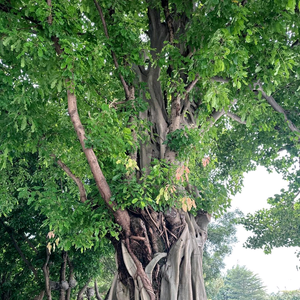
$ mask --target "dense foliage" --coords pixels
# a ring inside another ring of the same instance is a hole
[[[270,204],[270,209],[264,209],[257,212],[253,215],[249,214],[244,218],[241,219],[241,222],[247,230],[251,231],[254,235],[247,239],[246,246],[250,248],[263,248],[265,252],[269,254],[274,247],[299,247],[300,245],[299,229],[300,219],[300,207],[299,200],[300,176],[299,167],[295,165],[296,172],[291,172],[289,179],[290,182],[288,190],[281,190],[281,194],[276,194],[275,196],[268,199],[268,204]]]
[[[267,228],[281,214],[286,222],[266,238],[268,249],[274,239],[299,211],[299,199],[295,198],[299,184],[299,171],[291,169],[299,155],[300,112],[299,103],[299,46],[300,4],[298,0],[209,0],[205,1],[151,0],[147,1],[129,0],[102,1],[70,0],[37,2],[32,0],[0,0],[0,142],[1,192],[0,213],[4,227],[13,227],[9,218],[25,205],[43,217],[43,225],[38,234],[45,238],[43,231],[54,232],[61,252],[74,249],[102,251],[108,244],[113,245],[117,253],[118,274],[110,293],[112,299],[138,297],[142,299],[181,298],[187,300],[205,299],[201,257],[207,236],[207,225],[212,215],[221,216],[230,205],[230,198],[241,189],[244,173],[260,164],[283,173],[290,181],[290,190],[272,202],[275,208],[262,217]],[[286,215],[277,204],[282,202],[292,208]],[[52,296],[46,280],[45,290],[49,300]],[[31,232],[27,227],[19,231],[27,235]],[[263,246],[259,238],[255,243]]]
[[[232,249],[233,245],[237,242],[236,232],[237,230],[236,226],[238,218],[243,214],[238,210],[237,210],[233,212],[228,212],[220,218],[209,224],[208,229],[208,239],[205,244],[203,255],[203,271],[205,278],[205,282],[208,299],[211,299],[217,294],[223,283],[221,272],[225,267],[224,261],[225,257],[231,254]]]

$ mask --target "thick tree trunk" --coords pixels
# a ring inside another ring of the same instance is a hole
[[[155,299],[184,300],[206,300],[206,295],[202,271],[202,261],[203,247],[206,240],[206,229],[210,218],[209,214],[201,213],[194,217],[186,213],[181,222],[181,232],[179,238],[175,241],[173,234],[168,228],[171,228],[168,215],[158,217],[158,221],[161,217],[166,221],[160,223],[161,233],[156,232],[153,239],[152,224],[144,224],[148,231],[148,235],[152,237],[150,245],[152,254],[151,259],[146,259],[149,254],[149,250],[145,242],[142,238],[135,238],[136,243],[132,242],[130,246],[132,250],[140,260],[144,262],[143,266],[146,274],[152,285],[153,291],[155,291]],[[143,284],[140,276],[135,275],[137,268],[126,247],[125,241],[120,241],[116,248],[118,252],[118,272],[115,276],[107,300],[128,300],[132,299],[139,300],[149,300],[150,296]],[[174,219],[182,216],[177,215],[173,212]],[[174,241],[172,245],[169,249],[167,243],[171,244],[172,240]],[[141,221],[133,221],[131,222],[141,224]],[[140,220],[147,221],[143,216]],[[168,232],[164,232],[163,227],[167,229]],[[142,229],[138,225],[136,229]]]

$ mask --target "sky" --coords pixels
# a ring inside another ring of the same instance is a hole
[[[280,290],[293,290],[300,289],[300,270],[297,271],[296,266],[300,266],[300,262],[295,254],[296,248],[278,248],[273,250],[271,254],[266,255],[261,248],[256,250],[243,248],[243,244],[251,233],[246,231],[240,224],[237,233],[238,243],[233,246],[233,250],[231,255],[225,259],[226,269],[230,269],[237,264],[245,266],[254,273],[259,275],[266,287],[268,293],[277,292]],[[275,173],[269,174],[263,167],[259,167],[256,171],[250,172],[245,176],[244,187],[241,193],[235,196],[232,202],[232,210],[239,208],[244,214],[253,213],[259,209],[268,207],[267,199],[277,193],[280,193],[280,189],[288,187],[286,183],[279,174]]]

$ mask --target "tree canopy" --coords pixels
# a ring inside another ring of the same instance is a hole
[[[244,172],[252,170],[259,164],[282,173],[290,180],[291,194],[299,187],[299,171],[290,169],[299,155],[300,112],[299,103],[299,14],[300,5],[298,0],[209,0],[205,1],[151,0],[146,1],[130,0],[101,1],[71,0],[37,2],[32,0],[1,0],[0,5],[0,135],[1,198],[0,216],[6,218],[19,205],[24,202],[45,217],[44,224],[59,237],[59,247],[65,251],[72,249],[101,249],[108,239],[117,252],[118,274],[110,292],[111,299],[128,299],[138,292],[141,299],[205,299],[201,259],[207,235],[207,225],[213,213],[216,217],[224,213],[230,205],[231,196],[241,190]],[[30,159],[35,159],[34,169],[27,175]],[[297,214],[299,201],[294,197],[293,208]],[[8,226],[10,221],[4,220],[4,226]],[[291,221],[287,213],[284,218]]]

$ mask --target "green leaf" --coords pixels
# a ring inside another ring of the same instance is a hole
[[[39,57],[43,57],[43,52],[42,48],[39,48],[38,51],[38,55]]]
[[[24,130],[25,129],[27,124],[27,120],[26,116],[23,116],[21,126],[21,130]]]
[[[56,86],[57,80],[58,79],[54,79],[51,84],[51,89],[52,89]]]
[[[60,81],[62,80],[58,81],[57,89],[59,93],[60,92],[62,91],[62,81]]]

